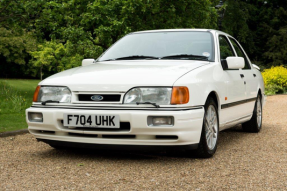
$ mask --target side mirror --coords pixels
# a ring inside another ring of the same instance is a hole
[[[244,58],[242,57],[227,57],[226,60],[228,69],[240,69],[244,68],[245,64]]]
[[[256,69],[260,71],[260,67],[254,64],[251,65]]]
[[[93,64],[96,62],[94,59],[83,59],[82,62],[82,66],[85,66]]]

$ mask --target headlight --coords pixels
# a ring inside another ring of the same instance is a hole
[[[127,93],[126,94],[124,98],[124,103],[127,104],[136,104],[136,102],[151,102],[163,105],[169,105],[171,101],[171,98],[172,88],[133,88]]]
[[[71,102],[71,92],[68,87],[42,87],[38,86],[35,92],[33,101],[36,102],[43,102],[49,100],[63,102]],[[39,95],[36,95],[37,94]]]

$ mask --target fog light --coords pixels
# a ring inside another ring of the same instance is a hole
[[[148,125],[151,126],[173,126],[173,121],[174,121],[172,116],[149,116],[148,119]]]
[[[42,113],[28,112],[28,117],[29,121],[34,122],[43,122],[43,117]]]

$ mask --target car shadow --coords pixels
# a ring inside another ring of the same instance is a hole
[[[123,160],[123,161],[130,160],[153,160],[157,159],[166,160],[172,160],[175,158],[180,159],[178,158],[185,159],[198,159],[194,151],[182,152],[184,151],[137,151],[113,150],[91,149],[78,149],[74,148],[60,149],[55,149],[45,144],[44,147],[44,151],[41,146],[41,151],[38,152],[37,155],[42,157],[49,156],[55,156],[58,158],[69,158],[69,160],[82,158],[86,160],[103,160],[103,159],[112,161],[116,161]],[[234,127],[220,132],[219,136],[217,154],[220,154],[220,151],[225,149],[230,146],[231,143],[235,141],[239,141],[250,134],[243,131],[240,125]]]

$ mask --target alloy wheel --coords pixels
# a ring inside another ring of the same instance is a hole
[[[257,102],[257,121],[258,127],[261,127],[262,119],[262,109],[260,99],[260,97],[258,97]]]
[[[209,105],[209,106],[205,114],[205,134],[208,148],[211,150],[213,150],[216,145],[218,136],[218,121],[215,107],[213,105]]]

